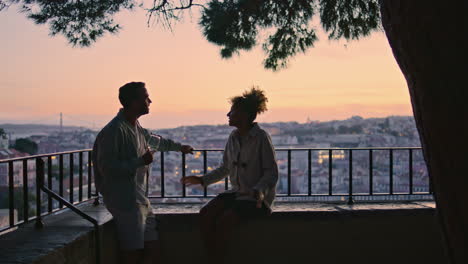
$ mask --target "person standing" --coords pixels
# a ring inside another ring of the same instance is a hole
[[[92,154],[94,167],[96,190],[103,195],[104,204],[113,217],[116,227],[123,263],[157,263],[160,253],[160,247],[155,219],[150,202],[146,196],[146,174],[153,159],[153,152],[158,151],[179,151],[186,154],[192,153],[193,148],[152,134],[138,123],[138,118],[149,113],[151,101],[144,82],[130,82],[119,88],[119,99],[123,107],[119,111],[116,117],[109,122],[97,135]]]

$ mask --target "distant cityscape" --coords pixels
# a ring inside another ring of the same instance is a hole
[[[345,120],[337,120],[325,122],[311,121],[304,123],[291,122],[263,123],[259,125],[271,135],[273,143],[277,149],[289,148],[314,149],[323,149],[312,151],[311,159],[312,177],[312,192],[316,194],[326,193],[328,189],[329,165],[329,153],[327,149],[334,148],[404,147],[420,147],[420,142],[413,118],[404,116],[393,116],[385,118],[363,118],[355,116]],[[11,125],[5,124],[0,126],[4,131],[6,136],[0,139],[0,159],[30,155],[11,148],[17,138],[26,138],[37,144],[37,154],[42,154],[91,148],[98,132],[84,127],[67,127],[40,125]],[[162,136],[191,145],[197,149],[222,150],[233,128],[226,125],[199,125],[157,130],[151,132]],[[308,150],[293,151],[291,155],[291,192],[297,194],[308,193]],[[177,153],[166,153],[164,161],[165,187],[166,196],[181,194],[182,190],[179,180],[182,174],[181,155]],[[374,192],[383,192],[389,191],[389,152],[384,150],[373,150],[373,160]],[[334,150],[332,154],[333,162],[333,191],[337,193],[345,193],[347,189],[349,163],[346,150]],[[353,154],[353,178],[356,192],[368,192],[369,161],[368,152],[355,150]],[[394,192],[408,192],[408,150],[396,150],[393,154]],[[413,163],[414,191],[428,191],[428,179],[425,164],[421,153],[419,149],[414,152]],[[287,188],[288,159],[286,151],[276,151],[281,176],[278,188],[279,193],[285,193]],[[158,195],[161,189],[159,156],[156,154],[149,182],[149,195]],[[197,152],[192,156],[187,156],[186,165],[186,175],[199,174],[204,172],[202,152]],[[210,171],[218,166],[223,151],[207,151],[207,166],[206,171]],[[0,186],[7,186],[7,166],[3,163],[0,167]],[[15,182],[18,186],[22,184],[22,164],[15,169]],[[225,187],[221,183],[209,188],[209,193],[217,193]],[[200,195],[203,191],[196,188],[189,188],[186,195]],[[34,173],[29,174],[33,178]]]

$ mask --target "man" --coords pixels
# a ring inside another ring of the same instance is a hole
[[[192,153],[192,147],[153,135],[147,130],[141,127],[138,121],[139,117],[149,113],[149,107],[151,103],[148,92],[143,82],[132,82],[126,84],[119,89],[119,99],[123,107],[114,119],[107,124],[97,136],[93,150],[93,158],[96,186],[97,190],[102,194],[105,205],[112,215],[116,224],[118,237],[120,245],[123,263],[155,263],[160,253],[156,223],[149,200],[146,196],[146,175],[149,165],[153,160],[153,151],[180,151],[185,154]]]

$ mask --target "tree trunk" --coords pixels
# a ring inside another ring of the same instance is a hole
[[[468,86],[467,82],[468,70],[467,64],[468,34],[467,20],[465,16],[468,12],[466,1],[416,0],[380,0],[381,6],[382,23],[394,55],[406,79],[410,94],[415,119],[420,136],[424,154],[433,186],[439,219],[445,239],[447,252],[451,263],[468,264]]]

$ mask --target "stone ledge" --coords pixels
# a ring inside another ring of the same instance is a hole
[[[91,223],[77,215],[73,212],[68,210],[64,210],[43,218],[44,228],[40,229],[36,229],[33,221],[22,226],[15,230],[0,236],[0,246],[1,250],[0,255],[1,263],[89,263],[94,262],[94,246],[93,241],[94,227]],[[102,204],[96,207],[89,203],[85,203],[77,206],[83,211],[99,221],[101,226],[109,222],[113,217],[109,214]],[[79,255],[75,254],[81,251],[85,251],[92,254]],[[70,260],[77,259],[74,261]]]
[[[272,209],[274,214],[271,216],[292,215],[325,215],[336,216],[337,214],[344,215],[377,214],[415,214],[413,213],[432,214],[435,210],[435,202],[418,202],[410,202],[374,203],[359,203],[352,205],[348,205],[344,203],[321,203],[299,202],[277,202]],[[152,204],[155,214],[160,215],[198,214],[203,204],[199,203],[182,204],[174,203],[158,203],[154,200]]]
[[[384,247],[394,250],[400,250],[407,260],[416,260],[403,249],[417,242],[421,245],[415,245],[415,254],[420,254],[425,246],[431,253],[420,257],[426,261],[432,259],[441,262],[441,244],[438,238],[434,219],[435,206],[433,202],[381,203],[361,203],[353,205],[325,203],[286,203],[280,202],[275,205],[273,214],[270,220],[250,223],[239,230],[233,240],[238,249],[246,250],[253,246],[263,251],[268,251],[274,248],[272,262],[275,258],[287,261],[288,250],[296,252],[292,259],[301,260],[309,245],[315,247],[318,251],[316,258],[321,260],[323,254],[333,254],[335,249],[355,257],[353,252],[333,244],[335,239],[354,247],[371,250],[368,255],[378,256]],[[94,226],[69,210],[64,211],[44,218],[45,227],[40,230],[34,229],[34,221],[0,237],[0,263],[65,263],[69,264],[94,263]],[[154,210],[161,222],[161,239],[167,263],[203,263],[204,259],[198,227],[198,212],[203,204],[163,204],[153,203]],[[88,202],[79,206],[82,210],[98,220],[101,226],[103,263],[116,263],[117,259],[116,253],[117,243],[113,226],[108,224],[112,218],[103,205],[95,207]],[[194,252],[186,252],[191,258],[181,256],[178,251],[182,245]],[[379,247],[365,242],[370,239],[378,240],[383,246]],[[318,243],[313,240],[318,238],[324,243]],[[427,234],[422,231],[423,227],[427,229]],[[232,260],[242,261],[234,256]],[[244,238],[249,238],[247,242],[242,242]],[[427,246],[428,241],[434,244]],[[255,255],[251,255],[250,258],[255,259]],[[408,263],[403,261],[394,263]]]
[[[256,220],[245,223],[236,229],[229,243],[229,251],[226,264],[245,263],[249,264],[268,263],[308,263],[333,264],[337,263],[382,264],[412,264],[416,263],[433,264],[446,264],[441,238],[435,216],[434,203],[418,202],[409,203],[372,203],[351,205],[341,204],[276,203],[271,217],[266,220]],[[198,213],[201,204],[184,205],[154,204],[155,211],[160,219],[160,232],[163,250],[164,263],[181,263],[204,264],[207,258],[202,247]]]

